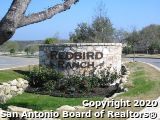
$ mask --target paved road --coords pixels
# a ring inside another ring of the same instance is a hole
[[[156,66],[160,68],[160,59],[156,59],[146,58],[135,58],[135,61],[139,61],[149,63]],[[132,58],[127,58],[132,61],[134,59]]]
[[[40,63],[38,62],[40,61],[36,58],[31,58],[17,57],[2,56],[0,56],[0,69],[4,69],[13,68],[17,67],[31,65]]]

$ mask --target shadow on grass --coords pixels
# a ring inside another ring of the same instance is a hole
[[[25,76],[29,76],[30,71],[29,73],[29,71],[21,70],[12,70],[17,73]]]

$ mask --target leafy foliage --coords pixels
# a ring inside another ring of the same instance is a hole
[[[61,78],[62,77],[64,76],[62,74],[58,72],[53,69],[48,68],[43,66],[38,66],[40,67],[34,67],[33,70],[31,70],[28,76],[29,84],[33,87],[44,87],[45,85],[46,84],[51,81],[53,82]]]
[[[126,39],[126,43],[127,42],[130,47],[131,45],[132,51],[136,52],[135,51],[139,52],[140,51],[147,53],[156,53],[156,51],[160,53],[160,25],[150,25],[146,27],[139,31],[135,30],[134,29]]]
[[[35,45],[37,44],[33,45],[27,45],[29,46],[25,47],[24,51],[28,54],[27,55],[31,54],[32,55],[39,50],[39,45]]]
[[[71,33],[70,35],[70,39],[71,41],[76,43],[81,42],[93,42],[92,36],[93,37],[94,36],[93,29],[86,23],[80,23],[82,24],[78,24],[77,28],[75,29],[75,33]]]
[[[44,44],[51,44],[58,43],[59,40],[56,38],[47,38],[44,42]]]
[[[39,92],[38,90],[38,93],[45,93],[50,94],[56,96],[64,96],[68,95],[68,96],[72,97],[78,94],[80,94],[81,95],[90,93],[95,87],[103,87],[101,88],[107,87],[112,83],[119,77],[117,73],[115,72],[110,72],[110,70],[108,69],[102,70],[97,74],[98,75],[94,74],[92,76],[74,75],[65,76],[61,73],[60,73],[53,69],[41,66],[42,67],[34,67],[33,70],[31,70],[29,75],[28,78],[30,86],[34,88],[41,88]]]
[[[10,50],[10,54],[15,54],[15,52],[16,52],[14,48],[13,48],[11,49]]]
[[[4,46],[0,46],[0,51],[5,52],[10,52],[14,50],[14,53],[19,50],[20,46],[19,45],[16,41],[9,41],[4,44],[2,45]]]
[[[108,69],[100,70],[99,73],[98,79],[99,77],[97,85],[100,87],[107,87],[116,80],[119,76],[117,72],[116,71],[112,72],[111,73],[109,66]]]
[[[76,27],[75,32],[70,34],[70,39],[71,41],[76,43],[81,42],[112,42],[113,38],[114,28],[113,30],[112,24],[109,18],[105,16],[97,16],[94,20],[92,24],[90,25],[89,25],[86,23],[84,23],[78,24],[77,29]]]
[[[113,30],[112,24],[109,18],[105,16],[97,16],[94,21],[93,20],[92,26],[95,36],[95,38],[94,38],[96,42],[112,42],[113,38],[114,28]]]
[[[105,5],[102,3],[101,2],[97,9],[96,13],[97,13],[94,17],[94,18],[91,24],[84,23],[78,24],[78,25],[74,32],[70,34],[70,39],[71,41],[76,43],[83,42],[89,42],[93,43],[96,42],[100,42],[104,43],[113,42],[114,33],[115,29],[114,29],[110,20],[108,16],[106,16],[106,12],[107,10],[105,9]]]
[[[128,54],[132,52],[132,48],[129,46],[125,46],[124,48],[123,46],[123,51],[121,51],[125,54]]]

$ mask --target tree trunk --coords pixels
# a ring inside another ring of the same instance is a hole
[[[24,17],[24,14],[31,0],[13,0],[13,1],[7,13],[4,17],[0,22],[0,45],[4,43],[6,41],[10,39],[14,34],[17,28],[22,17],[23,15]]]
[[[70,9],[71,5],[72,5],[79,1],[77,0],[65,0],[62,4],[58,4],[51,7],[46,10],[36,13],[30,14],[32,15],[25,16],[25,13],[27,9],[29,4],[30,4],[31,0],[13,0],[13,1],[7,13],[0,22],[0,45],[1,45],[8,40],[13,36],[16,30],[17,29],[21,27],[36,23],[52,18],[55,15],[68,9]]]
[[[1,45],[8,40],[14,35],[15,31],[15,29],[10,29],[6,27],[7,28],[3,27],[6,25],[2,26],[0,24],[0,45]]]
[[[132,46],[133,56],[133,62],[135,62],[135,53],[134,46]]]

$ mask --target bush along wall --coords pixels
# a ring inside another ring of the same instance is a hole
[[[89,76],[81,75],[83,74],[64,75],[61,73],[57,71],[52,68],[49,68],[42,66],[38,67],[34,67],[30,72],[28,79],[30,87],[27,88],[27,92],[31,92],[41,94],[46,94],[54,96],[69,97],[76,97],[87,96],[85,97],[94,96],[102,96],[102,97],[106,96],[110,96],[116,92],[119,92],[123,90],[119,88],[121,81],[121,75],[119,74],[115,71],[110,72],[110,67],[104,69],[104,68],[92,71],[90,71],[90,75]],[[122,72],[124,75],[126,71],[125,70],[124,65],[123,67]],[[96,71],[97,74],[95,74],[95,71]]]

